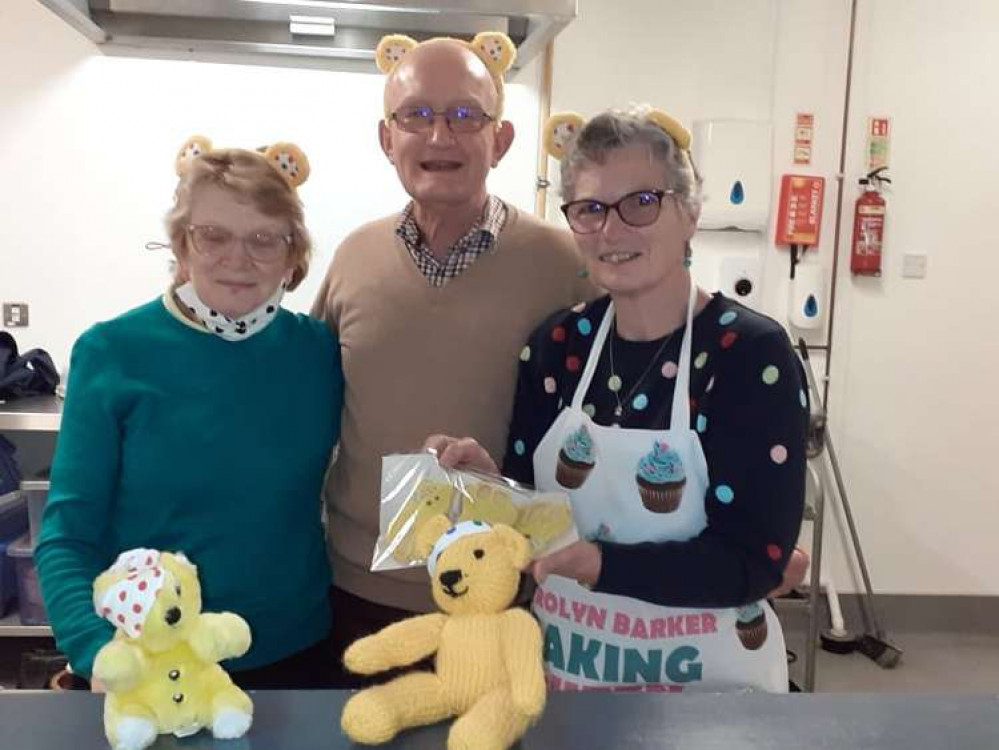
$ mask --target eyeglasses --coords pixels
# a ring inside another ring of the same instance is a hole
[[[660,190],[641,190],[627,194],[614,203],[607,203],[590,199],[574,201],[562,205],[561,209],[573,231],[579,234],[590,234],[602,230],[612,209],[616,211],[623,222],[634,227],[641,227],[653,224],[658,218],[664,196],[677,194],[675,190]]]
[[[239,237],[228,229],[212,225],[189,225],[188,229],[195,251],[204,256],[211,258],[221,257],[233,249],[238,241],[242,243],[244,251],[252,260],[264,263],[283,259],[293,240],[292,235],[282,235],[265,232],[255,232]]]
[[[443,116],[451,132],[464,134],[479,132],[488,123],[495,119],[479,107],[462,105],[458,105],[441,110],[435,110],[428,106],[413,106],[403,107],[392,113],[390,117],[402,130],[412,133],[424,132],[432,129],[437,116]]]

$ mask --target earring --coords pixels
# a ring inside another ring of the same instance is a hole
[[[683,262],[683,267],[687,269],[691,268],[692,262],[692,248],[689,242],[686,245]]]

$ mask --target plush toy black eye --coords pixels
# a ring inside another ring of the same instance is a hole
[[[473,553],[475,558],[477,559],[481,559],[483,558],[485,554],[484,550],[480,549],[476,549]]]
[[[175,591],[177,596],[180,597],[182,594],[181,586],[179,584],[175,586]]]

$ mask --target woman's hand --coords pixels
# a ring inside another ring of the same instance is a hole
[[[767,598],[775,598],[789,594],[803,582],[810,563],[810,559],[807,553],[801,549],[796,547],[792,552],[785,567],[781,584],[769,594]]]
[[[485,449],[473,438],[457,438],[438,434],[428,437],[423,446],[424,451],[430,450],[435,452],[441,465],[446,468],[470,469],[499,476],[500,472],[496,464]]]
[[[570,545],[537,560],[531,565],[530,570],[535,580],[539,585],[543,584],[548,575],[558,575],[575,580],[583,586],[594,586],[599,578],[602,564],[602,557],[600,547],[592,542],[586,541],[577,541]]]

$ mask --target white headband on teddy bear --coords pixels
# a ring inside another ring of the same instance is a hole
[[[146,619],[164,582],[164,571],[160,564],[161,553],[156,550],[137,548],[122,553],[107,572],[122,577],[106,589],[100,599],[95,595],[94,606],[99,615],[133,638],[138,637]]]
[[[474,520],[461,522],[450,528],[437,540],[427,560],[427,566],[431,577],[436,576],[436,566],[438,558],[444,551],[448,547],[455,542],[464,537],[491,531],[491,526],[485,522]]]

